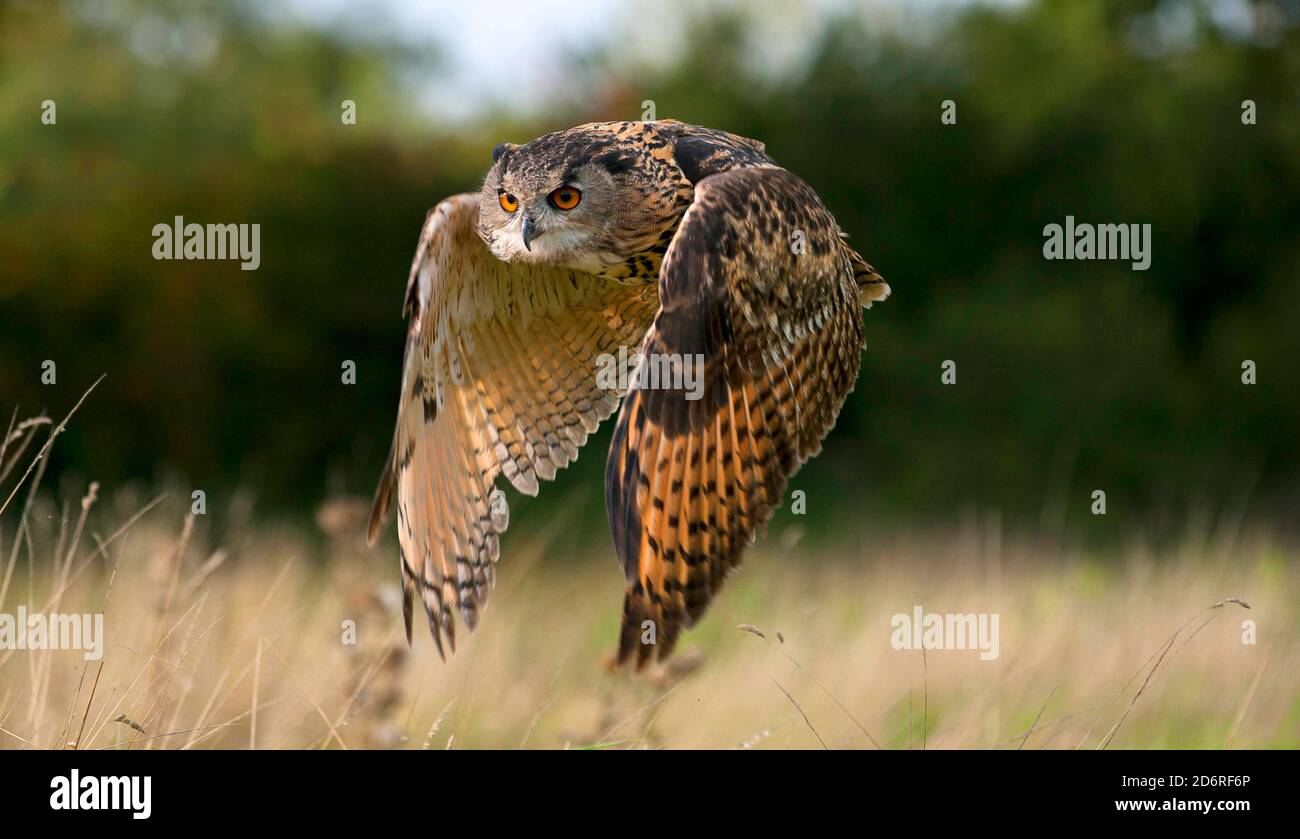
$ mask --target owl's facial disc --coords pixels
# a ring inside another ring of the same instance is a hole
[[[500,161],[488,173],[480,198],[479,233],[494,255],[501,260],[565,266],[589,272],[599,272],[618,259],[608,251],[609,213],[602,209],[612,205],[614,185],[608,173],[591,165],[506,169]]]

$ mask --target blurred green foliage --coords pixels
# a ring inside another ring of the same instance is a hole
[[[445,70],[428,51],[293,23],[242,4],[0,4],[0,407],[64,412],[98,375],[108,376],[61,444],[62,460],[107,483],[174,472],[198,487],[250,484],[271,501],[303,508],[332,491],[368,492],[388,446],[404,338],[398,309],[424,211],[444,195],[476,187],[492,145],[595,119],[638,119],[648,98],[658,114],[761,138],[775,158],[817,188],[857,247],[892,282],[894,297],[866,313],[868,346],[860,381],[822,455],[795,478],[815,516],[944,517],[959,509],[994,509],[1049,529],[1087,526],[1090,492],[1106,489],[1111,519],[1136,527],[1178,517],[1188,504],[1239,505],[1293,522],[1300,484],[1300,27],[1296,2],[1227,4],[1254,12],[1245,29],[1219,20],[1220,2],[1046,0],[1011,9],[965,8],[900,31],[848,14],[820,18],[806,56],[775,71],[765,58],[775,28],[742,11],[692,19],[679,55],[642,66],[612,39],[571,58],[572,83],[532,115],[496,112],[460,125],[434,125],[419,115],[413,81]],[[262,268],[242,273],[235,262],[154,262],[151,227],[179,215],[188,221],[261,223]],[[1152,267],[1137,273],[1125,262],[1061,262],[1042,258],[1044,224],[1084,221],[1153,225]],[[564,481],[598,519],[606,431]],[[40,385],[41,360],[58,361],[58,386]],[[41,101],[56,100],[58,126],[40,124]],[[358,125],[340,123],[341,100],[357,101]],[[944,359],[957,361],[957,385],[939,383]],[[1241,384],[1242,360],[1258,364],[1258,385]],[[940,124],[942,101],[956,102],[957,125]],[[341,363],[357,362],[358,384],[341,384]],[[1242,100],[1256,102],[1258,124],[1242,125]]]

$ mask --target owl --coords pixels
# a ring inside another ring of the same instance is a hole
[[[774,162],[762,143],[718,130],[665,120],[592,123],[495,149],[480,192],[449,197],[428,213],[410,271],[404,307],[408,328],[395,435],[368,524],[371,545],[395,508],[407,640],[411,639],[413,603],[422,603],[440,656],[455,649],[456,613],[472,631],[491,592],[510,509],[499,478],[530,497],[573,460],[600,423],[618,411],[605,470],[605,502],[614,550],[626,578],[617,660],[641,666],[670,655],[682,632],[698,621],[782,499],[789,477],[817,453],[857,377],[864,340],[861,309],[888,297],[889,285],[853,248],[812,187]],[[601,367],[617,357],[626,375],[602,382]]]

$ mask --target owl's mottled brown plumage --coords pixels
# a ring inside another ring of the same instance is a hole
[[[606,500],[613,540],[627,580],[618,658],[638,663],[669,655],[682,629],[694,624],[781,500],[788,478],[819,449],[856,377],[864,338],[859,308],[888,296],[888,286],[844,240],[836,222],[809,185],[775,164],[757,141],[673,121],[594,123],[542,137],[522,146],[499,145],[480,195],[453,196],[429,214],[414,261],[407,290],[408,338],[396,436],[371,517],[372,542],[390,507],[396,506],[408,639],[414,598],[423,601],[440,654],[445,640],[454,650],[453,608],[472,629],[492,584],[509,508],[494,479],[502,472],[518,491],[532,495],[570,461],[623,395],[598,386],[597,361],[623,349],[704,360],[701,390],[631,388],[613,434],[606,472]],[[566,184],[582,191],[583,203],[570,213],[546,206],[545,195]],[[496,206],[506,191],[522,205],[514,214]]]

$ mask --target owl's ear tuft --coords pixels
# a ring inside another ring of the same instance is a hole
[[[497,144],[492,151],[492,162],[495,164],[508,152],[512,151],[518,147],[516,144],[505,142]]]

